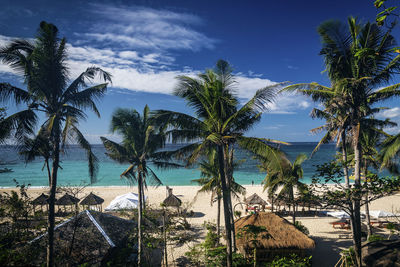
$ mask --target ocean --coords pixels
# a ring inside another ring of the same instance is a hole
[[[15,187],[14,179],[20,184],[29,184],[32,186],[48,186],[48,176],[42,159],[38,159],[32,162],[26,164],[21,156],[20,157],[14,146],[0,146],[0,169],[9,168],[14,172],[0,173],[0,187]],[[73,186],[86,185],[90,182],[85,152],[77,146],[70,146],[61,157],[58,181],[58,186]],[[99,169],[97,177],[97,182],[90,186],[125,186],[130,184],[125,180],[120,178],[120,174],[126,169],[128,165],[120,164],[113,161],[106,156],[103,145],[93,145],[94,152],[99,159]],[[235,180],[242,185],[251,184],[253,180],[255,184],[260,184],[265,177],[266,172],[260,172],[257,166],[259,163],[251,157],[249,153],[237,148],[235,156],[237,160],[241,162],[234,174]],[[166,170],[153,169],[164,185],[176,186],[179,185],[197,185],[191,181],[200,177],[200,172],[196,166],[189,168],[182,168]],[[307,183],[311,183],[311,178],[315,173],[316,166],[329,161],[333,159],[336,149],[335,144],[327,144],[322,146],[318,152],[310,159],[306,160],[303,164],[304,175],[303,182]],[[288,146],[281,146],[281,149],[288,155],[289,159],[293,161],[299,153],[304,153],[310,155],[317,143],[313,142],[295,142]],[[172,150],[177,148],[177,145],[170,144],[165,148]]]

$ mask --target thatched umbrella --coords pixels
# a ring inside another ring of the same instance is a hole
[[[92,209],[100,211],[102,211],[102,204],[104,201],[104,199],[96,195],[91,192],[90,194],[83,199],[80,203],[80,205],[85,206],[86,206],[86,209]]]
[[[163,205],[167,207],[180,207],[182,203],[182,202],[179,198],[172,194],[171,194],[163,201]]]
[[[55,202],[55,204],[59,206],[63,206],[65,212],[66,206],[71,206],[71,211],[73,206],[77,206],[76,205],[80,200],[77,198],[67,193],[65,193],[62,197]]]
[[[43,211],[43,206],[46,206],[47,208],[48,200],[49,196],[48,196],[43,193],[41,195],[36,198],[31,202],[34,208],[34,212],[36,206],[40,206],[42,211]]]
[[[251,242],[247,236],[242,236],[236,239],[236,247],[245,255],[250,256],[254,248],[254,244],[256,243],[257,251],[257,257],[262,261],[268,261],[278,255],[288,255],[294,253],[303,256],[307,254],[308,250],[314,248],[315,244],[313,240],[299,230],[292,224],[285,219],[273,213],[260,212],[238,219],[235,223],[235,229],[236,233],[240,233],[242,228],[248,225],[261,226],[265,228],[269,237],[262,236],[258,237],[256,242]]]
[[[261,206],[263,211],[265,210],[265,206],[268,205],[268,202],[267,202],[261,198],[258,194],[255,193],[249,197],[245,199],[246,207],[246,211],[248,210],[248,206],[259,205]]]

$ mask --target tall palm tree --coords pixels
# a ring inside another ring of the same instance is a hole
[[[149,107],[145,105],[142,115],[135,110],[119,108],[113,113],[111,123],[111,132],[119,134],[122,138],[121,145],[102,136],[101,139],[107,152],[106,155],[112,159],[120,163],[128,163],[129,167],[120,175],[131,183],[137,183],[139,199],[138,212],[138,266],[142,266],[142,248],[143,250],[142,237],[143,210],[145,205],[144,190],[148,183],[157,186],[163,184],[159,178],[149,165],[151,163],[159,167],[166,167],[177,166],[176,164],[160,161],[156,159],[157,151],[164,147],[166,138],[162,128],[154,126]]]
[[[219,170],[219,165],[216,154],[214,150],[209,157],[208,161],[202,160],[204,161],[200,162],[201,178],[192,180],[192,182],[195,182],[202,186],[197,193],[207,192],[211,192],[211,206],[215,200],[217,202],[217,231],[218,241],[219,243],[220,231],[220,216],[222,195],[221,188],[221,176]],[[241,197],[238,195],[244,195],[246,191],[244,187],[237,183],[233,179],[230,190],[233,197],[238,199]]]
[[[263,182],[264,186],[264,190],[268,190],[274,193],[280,188],[278,196],[287,200],[289,205],[291,205],[293,209],[293,213],[292,217],[293,221],[293,224],[295,224],[295,205],[296,207],[294,190],[296,189],[300,191],[306,189],[305,184],[300,181],[303,177],[303,170],[301,164],[309,157],[305,154],[299,154],[292,164],[286,157],[282,156],[280,164],[272,164],[268,161],[264,162],[262,168],[267,170],[267,174]]]
[[[37,112],[42,112],[46,118],[40,127],[39,133],[43,132],[48,135],[51,148],[52,163],[50,185],[48,224],[47,266],[54,266],[54,209],[58,170],[60,163],[60,151],[70,141],[77,143],[86,150],[88,158],[90,180],[94,182],[96,175],[96,157],[93,153],[90,145],[78,128],[79,120],[84,120],[86,116],[83,109],[90,108],[96,115],[101,116],[94,102],[103,96],[107,87],[107,82],[111,82],[111,75],[97,67],[90,67],[69,84],[69,72],[67,64],[66,38],[58,38],[58,28],[52,24],[41,21],[36,39],[32,42],[25,40],[15,40],[5,47],[0,48],[0,60],[15,70],[24,77],[24,82],[27,88],[26,90],[4,83],[0,83],[0,100],[13,100],[17,104],[24,103],[27,108],[9,116],[2,121],[0,126],[2,138],[6,138],[14,135],[17,142],[23,142],[30,135],[34,135],[35,127],[38,122]],[[98,73],[105,83],[87,87],[87,82],[92,80]]]
[[[317,100],[320,94],[333,94],[338,101],[340,112],[348,115],[346,126],[346,132],[351,133],[353,140],[352,144],[355,157],[354,163],[355,187],[360,188],[360,176],[362,161],[362,154],[360,142],[360,135],[363,131],[362,120],[372,116],[381,109],[375,107],[379,103],[392,97],[400,95],[400,83],[382,88],[382,85],[387,84],[393,75],[400,70],[399,56],[395,51],[395,41],[389,30],[385,32],[375,24],[367,23],[361,24],[354,18],[348,18],[348,26],[336,21],[329,21],[320,25],[318,29],[322,42],[323,47],[320,54],[324,56],[326,71],[334,89],[332,93],[321,90],[308,91]],[[361,265],[361,234],[360,199],[354,199],[353,203],[354,209],[353,238],[358,265]]]
[[[214,70],[209,70],[195,78],[184,76],[178,76],[178,86],[174,89],[174,94],[185,99],[188,106],[194,110],[195,117],[182,113],[164,110],[156,111],[157,121],[166,123],[172,128],[168,133],[173,142],[195,142],[172,153],[165,153],[165,156],[175,155],[179,158],[185,158],[188,165],[192,164],[202,155],[207,155],[211,148],[216,150],[221,178],[221,188],[223,199],[225,224],[227,243],[227,267],[232,266],[232,249],[234,241],[232,206],[230,188],[233,179],[231,166],[232,161],[234,144],[236,143],[240,146],[255,153],[263,154],[264,156],[273,158],[278,149],[271,145],[272,140],[261,138],[244,137],[244,133],[252,127],[261,119],[261,111],[266,111],[266,104],[273,101],[278,85],[266,87],[257,91],[254,97],[240,107],[239,100],[235,94],[234,87],[235,82],[230,65],[225,61],[219,59]]]

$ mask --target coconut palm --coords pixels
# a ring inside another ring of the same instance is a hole
[[[202,160],[204,161],[200,162],[201,178],[192,180],[192,182],[195,182],[202,186],[198,191],[198,193],[211,192],[211,206],[217,200],[217,231],[218,241],[219,243],[220,231],[220,216],[222,195],[221,188],[221,177],[219,171],[219,165],[217,160],[215,150],[209,157],[208,161]],[[246,191],[244,187],[237,183],[233,180],[231,184],[231,189],[230,189],[232,196],[238,199],[241,197],[238,195],[244,195]]]
[[[389,30],[385,32],[375,24],[368,23],[360,24],[355,18],[348,18],[348,26],[336,21],[329,21],[320,25],[318,29],[322,42],[322,48],[320,54],[324,56],[326,71],[331,81],[333,90],[312,90],[307,93],[318,100],[320,96],[333,95],[337,101],[341,114],[347,114],[346,132],[351,134],[353,139],[355,187],[360,187],[360,176],[362,156],[360,141],[360,135],[363,131],[362,120],[372,116],[381,109],[376,107],[379,103],[392,97],[400,95],[400,83],[382,88],[400,68],[399,56],[395,51],[395,41]],[[354,199],[354,211],[353,238],[358,265],[361,265],[361,236],[360,199]]]
[[[106,91],[107,83],[87,87],[87,82],[92,80],[98,73],[105,82],[111,82],[111,75],[99,68],[90,67],[69,84],[69,70],[67,66],[67,59],[66,40],[58,38],[58,29],[52,24],[41,22],[36,39],[32,41],[22,40],[15,40],[0,49],[0,58],[3,63],[7,64],[23,77],[26,86],[26,90],[4,83],[0,83],[0,100],[12,100],[17,104],[26,104],[26,109],[15,113],[1,121],[0,134],[3,139],[14,135],[16,142],[24,142],[29,135],[33,135],[38,121],[37,113],[42,112],[46,117],[40,128],[39,133],[44,133],[48,136],[51,149],[52,166],[51,170],[48,223],[48,231],[47,266],[54,266],[53,244],[54,230],[54,209],[58,170],[60,163],[60,150],[71,141],[76,143],[86,150],[89,164],[89,173],[92,183],[96,178],[96,158],[93,153],[90,145],[78,128],[79,121],[87,118],[83,109],[91,109],[96,115],[100,115],[95,103]]]
[[[157,111],[156,115],[159,122],[165,122],[172,128],[168,133],[173,142],[195,142],[172,153],[165,153],[165,157],[173,155],[177,157],[186,159],[188,165],[192,164],[202,155],[206,155],[212,149],[216,149],[221,178],[221,188],[223,199],[227,246],[227,267],[232,266],[232,246],[234,238],[234,232],[232,227],[233,219],[230,188],[233,179],[231,166],[235,143],[248,150],[273,158],[278,149],[271,145],[272,140],[261,138],[247,138],[243,134],[261,119],[261,111],[266,111],[266,104],[272,102],[278,85],[266,87],[257,91],[254,97],[240,107],[239,100],[235,94],[234,87],[235,82],[231,67],[225,60],[218,61],[214,70],[209,70],[195,78],[184,76],[178,76],[178,86],[174,89],[174,94],[185,99],[188,106],[194,110],[194,116],[172,111],[162,110]]]
[[[382,162],[381,167],[382,168],[390,168],[397,159],[400,153],[400,133],[398,134],[393,136],[389,136],[387,139],[386,138],[382,144],[382,147],[380,153],[380,157]]]
[[[152,124],[152,119],[149,107],[145,105],[142,115],[135,110],[119,108],[113,113],[111,123],[111,132],[119,134],[122,138],[121,145],[102,136],[101,139],[106,149],[106,155],[112,159],[120,163],[128,163],[129,167],[121,174],[121,178],[125,178],[131,183],[137,183],[139,196],[138,215],[138,266],[142,266],[142,251],[143,247],[142,240],[142,236],[143,210],[145,205],[144,188],[149,184],[157,186],[163,184],[159,178],[149,165],[151,163],[159,167],[167,167],[178,166],[175,164],[156,160],[157,151],[165,146],[165,135],[162,128],[156,127]]]
[[[286,200],[289,206],[292,206],[293,210],[292,220],[293,218],[293,224],[295,224],[295,205],[296,207],[294,190],[296,189],[299,191],[305,190],[306,188],[305,184],[300,181],[303,177],[302,163],[308,158],[306,154],[299,154],[296,158],[292,164],[285,156],[282,156],[280,164],[271,164],[268,160],[262,163],[262,168],[267,170],[267,174],[263,182],[264,186],[264,191],[267,190],[272,193],[274,193],[280,188],[278,195],[278,197],[282,198]]]

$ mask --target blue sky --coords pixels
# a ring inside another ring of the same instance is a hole
[[[107,136],[112,111],[117,107],[134,108],[141,111],[146,103],[153,109],[170,109],[185,112],[190,112],[182,100],[170,94],[175,84],[177,75],[193,75],[213,66],[218,59],[225,59],[233,65],[237,80],[238,95],[245,100],[252,96],[257,89],[276,82],[289,81],[295,83],[313,81],[330,85],[324,73],[323,58],[318,55],[321,47],[316,29],[324,20],[333,19],[344,21],[351,14],[365,21],[374,20],[376,12],[372,1],[303,1],[293,0],[271,1],[169,1],[162,0],[144,1],[14,1],[3,0],[0,12],[0,45],[4,45],[13,38],[33,38],[40,22],[44,20],[55,24],[68,41],[69,61],[71,77],[75,77],[88,66],[96,65],[112,73],[114,78],[106,96],[98,105],[102,116],[100,120],[91,114],[86,122],[81,122],[81,129],[92,143],[99,143],[99,136]],[[248,135],[291,141],[317,141],[322,135],[310,135],[309,130],[324,123],[310,118],[309,114],[314,105],[310,99],[296,95],[281,95],[263,117],[261,122],[250,131]],[[20,79],[7,66],[0,64],[0,80],[22,86]],[[396,99],[386,104],[391,108],[381,115],[400,122],[400,108]],[[8,114],[19,108],[8,105]],[[394,33],[395,37],[400,38],[398,27]],[[399,132],[398,126],[389,131]]]

